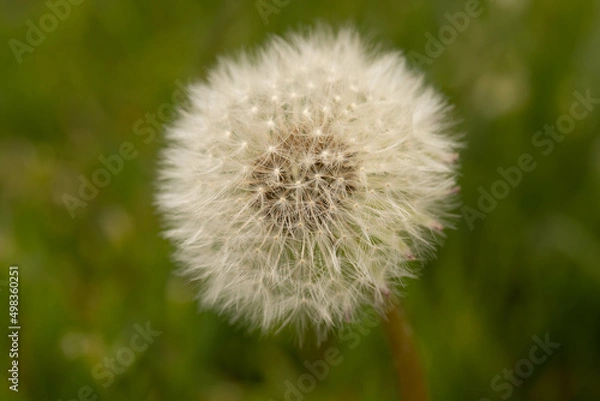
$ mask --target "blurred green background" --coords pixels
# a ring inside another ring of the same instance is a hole
[[[295,384],[308,371],[303,362],[319,360],[327,347],[336,347],[344,360],[310,391],[288,396],[292,400],[397,400],[393,368],[383,330],[378,326],[360,329],[357,341],[330,340],[321,348],[298,349],[290,338],[250,336],[209,312],[198,313],[190,288],[172,273],[171,245],[159,237],[160,224],[152,205],[156,158],[163,141],[161,127],[170,121],[167,115],[151,121],[165,103],[170,105],[179,83],[204,77],[218,55],[256,46],[270,35],[319,21],[335,24],[351,22],[388,48],[403,48],[456,108],[468,146],[462,153],[462,201],[476,209],[482,186],[487,192],[500,177],[497,169],[516,165],[520,155],[531,154],[537,166],[487,215],[470,226],[461,218],[456,231],[448,231],[444,247],[407,288],[405,302],[419,345],[433,400],[600,400],[600,107],[598,103],[552,150],[532,144],[535,133],[570,112],[577,91],[600,99],[600,2],[596,0],[511,0],[482,2],[462,33],[451,27],[449,16],[466,9],[468,1],[384,1],[350,0],[327,2],[313,0],[197,1],[88,0],[61,10],[65,20],[49,17],[49,5],[41,1],[0,2],[0,32],[2,36],[0,110],[0,303],[6,312],[8,264],[20,265],[20,393],[8,392],[8,336],[2,337],[0,399],[21,400],[187,400],[285,400],[286,380]],[[136,153],[99,193],[72,217],[63,201],[64,194],[77,195],[81,175],[89,179],[102,165],[98,157],[117,154],[124,141],[132,143]],[[505,369],[526,369],[535,339],[547,337],[561,346],[513,385],[503,377]],[[128,351],[138,325],[147,326],[158,332],[144,351]],[[110,379],[101,363],[114,357],[128,364]],[[437,38],[441,28],[447,36],[440,52],[432,57],[429,35]],[[49,30],[37,37],[27,21]],[[8,326],[8,313],[2,312],[1,326]]]

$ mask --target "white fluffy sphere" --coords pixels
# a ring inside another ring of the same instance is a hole
[[[363,305],[383,309],[388,297],[411,272],[407,262],[425,256],[435,245],[435,236],[449,221],[455,187],[457,137],[449,134],[448,106],[436,91],[424,85],[421,75],[409,69],[402,54],[369,48],[351,28],[335,32],[322,28],[307,33],[272,39],[257,52],[219,61],[205,82],[190,87],[190,103],[167,131],[167,145],[161,165],[157,204],[168,223],[166,234],[176,245],[176,256],[186,276],[200,283],[199,299],[201,304],[262,331],[293,325],[301,335],[309,327],[321,336],[345,320],[352,320]]]

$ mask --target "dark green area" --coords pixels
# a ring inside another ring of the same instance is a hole
[[[0,399],[21,400],[72,400],[87,385],[103,400],[283,400],[286,379],[295,383],[307,370],[303,363],[321,359],[326,346],[338,348],[342,359],[304,400],[396,400],[393,369],[382,329],[377,325],[348,340],[329,341],[323,349],[297,349],[289,339],[247,335],[211,313],[198,313],[190,289],[172,274],[171,246],[159,236],[160,224],[151,203],[157,153],[163,144],[162,133],[143,120],[170,102],[179,82],[203,78],[218,56],[260,44],[269,35],[319,21],[336,24],[350,22],[388,47],[427,56],[428,34],[449,34],[438,56],[419,66],[453,104],[468,146],[461,154],[463,204],[476,209],[481,191],[503,190],[498,169],[516,166],[525,153],[536,164],[483,219],[476,219],[471,227],[461,218],[456,231],[449,231],[437,259],[426,264],[420,278],[407,286],[405,302],[420,346],[433,400],[495,401],[508,394],[508,380],[499,378],[495,390],[490,383],[506,369],[525,368],[536,336],[560,343],[560,347],[515,388],[509,400],[600,400],[600,102],[582,117],[560,142],[535,133],[570,113],[578,93],[600,97],[600,3],[596,0],[499,0],[481,4],[481,15],[469,18],[468,26],[453,39],[447,14],[465,10],[464,1],[340,1],[292,0],[263,21],[255,1],[196,1],[88,0],[70,8],[69,15],[26,52],[16,57],[13,38],[26,45],[29,19],[38,27],[42,17],[52,28],[48,5],[41,1],[1,2],[0,9],[1,52],[0,131],[0,285],[1,327],[8,326],[6,277],[9,263],[20,265],[20,390],[18,395],[7,392],[7,335],[2,337]],[[63,202],[63,194],[77,195],[80,174],[89,179],[102,165],[98,157],[117,154],[124,142],[132,142],[134,155],[86,207],[79,208],[72,219]],[[162,333],[111,381],[97,365],[118,354],[145,322]],[[258,4],[284,4],[287,0],[264,0]]]

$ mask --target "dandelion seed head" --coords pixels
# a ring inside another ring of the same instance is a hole
[[[292,325],[301,333],[309,327],[321,338],[367,306],[383,310],[390,294],[414,274],[408,262],[430,255],[443,228],[451,224],[456,190],[456,154],[459,144],[451,133],[447,102],[436,92],[423,84],[422,76],[408,68],[402,54],[371,49],[351,28],[334,32],[321,27],[308,33],[298,33],[269,41],[259,52],[221,61],[211,72],[207,81],[190,87],[190,103],[167,131],[156,201],[167,222],[166,236],[174,242],[182,273],[200,285],[198,298],[201,304],[250,327],[267,331]]]

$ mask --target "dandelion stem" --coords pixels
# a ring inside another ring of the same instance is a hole
[[[405,313],[401,305],[398,304],[386,313],[387,318],[383,323],[386,330],[395,364],[397,372],[397,381],[402,401],[428,401],[429,399],[424,373],[419,358],[416,345],[413,337],[413,333]]]

